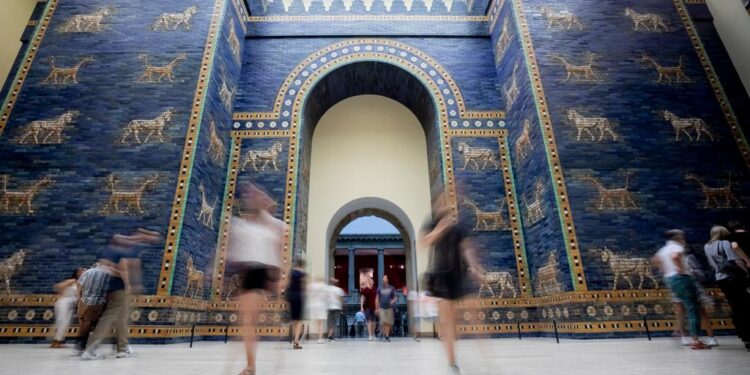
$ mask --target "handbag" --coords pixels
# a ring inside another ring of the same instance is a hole
[[[728,260],[726,252],[723,245],[724,241],[718,241],[717,248],[717,253],[722,255],[723,257],[722,263],[719,267],[718,272],[727,275],[729,279],[736,280],[747,280],[750,274],[738,265],[733,261]]]

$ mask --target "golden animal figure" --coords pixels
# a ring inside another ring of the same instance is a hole
[[[198,12],[198,5],[192,5],[181,12],[175,13],[162,13],[155,21],[152,25],[152,29],[155,31],[175,31],[181,26],[187,31],[191,29],[191,24],[193,16]]]
[[[561,286],[558,277],[558,270],[557,251],[555,250],[549,254],[546,264],[537,270],[536,285],[537,294],[548,295],[552,293],[556,293],[561,291]]]
[[[507,15],[503,20],[501,33],[497,41],[495,48],[495,65],[499,66],[511,42],[510,25],[509,17]]]
[[[706,209],[713,208],[742,208],[744,207],[732,190],[732,175],[729,173],[727,184],[721,187],[711,187],[707,185],[696,175],[691,173],[686,175],[685,179],[694,181],[700,185],[703,194],[705,198],[702,208]]]
[[[213,204],[209,204],[206,198],[205,189],[202,183],[199,186],[199,190],[201,194],[201,208],[197,218],[197,220],[207,227],[213,229],[214,214],[215,208],[218,202],[218,197],[214,198]]]
[[[652,66],[658,74],[657,83],[667,82],[668,83],[688,83],[693,81],[684,73],[684,57],[680,55],[677,66],[662,66],[653,58],[645,54],[641,58],[640,62],[646,66]]]
[[[187,284],[184,295],[191,298],[202,297],[204,289],[204,272],[197,269],[194,265],[192,256],[188,256],[187,265]]]
[[[474,231],[496,231],[504,229],[508,229],[508,226],[502,215],[503,209],[507,199],[503,199],[499,207],[498,211],[488,212],[483,211],[476,203],[469,199],[464,199],[464,204],[474,210],[475,222]]]
[[[616,188],[607,188],[596,178],[590,175],[584,175],[581,180],[588,181],[595,186],[598,196],[598,201],[597,210],[620,210],[639,209],[639,207],[633,199],[633,192],[629,191],[629,180],[632,173],[628,171],[625,175],[625,182],[624,187]]]
[[[700,141],[702,133],[709,137],[711,141],[714,141],[714,136],[708,129],[708,127],[704,120],[697,118],[681,118],[670,111],[664,109],[661,113],[665,120],[671,124],[675,133],[675,141],[679,143],[681,134],[685,134],[690,141]],[[691,135],[692,130],[696,136],[695,138]]]
[[[524,122],[523,130],[520,136],[516,139],[515,144],[515,153],[516,157],[519,162],[525,159],[528,155],[533,149],[530,137],[530,120],[526,119]]]
[[[11,295],[11,289],[10,285],[13,276],[19,272],[22,266],[27,253],[25,250],[19,250],[6,259],[0,262],[0,280],[5,286],[5,291],[7,295]]]
[[[666,32],[669,31],[669,27],[661,15],[650,13],[640,13],[628,7],[629,8],[625,8],[625,16],[629,17],[634,24],[634,31],[640,31],[642,27],[646,31],[658,31],[662,30]]]
[[[49,83],[54,84],[65,84],[67,83],[78,84],[77,75],[80,68],[85,64],[94,61],[92,57],[84,57],[76,64],[70,67],[57,67],[55,64],[55,57],[49,57],[49,59],[51,70],[47,77],[41,82],[45,84]]]
[[[85,32],[99,32],[103,31],[103,23],[105,18],[111,15],[114,11],[114,7],[107,6],[90,13],[80,14],[74,15],[62,24],[58,29],[59,32],[65,33],[78,32],[78,33]]]
[[[618,139],[612,129],[609,119],[602,117],[583,117],[580,113],[573,109],[569,109],[567,112],[567,117],[573,124],[577,132],[576,140],[580,142],[582,133],[584,132],[588,134],[592,141],[597,140],[593,134],[592,129],[599,131],[598,141],[602,141],[607,135],[614,141]]]
[[[155,118],[153,119],[138,119],[130,121],[125,127],[123,131],[123,135],[120,141],[122,145],[128,142],[128,138],[132,136],[136,143],[141,144],[148,143],[150,138],[155,135],[155,138],[158,138],[159,143],[164,143],[163,135],[163,131],[167,123],[171,121],[174,113],[174,109],[167,109]],[[139,136],[140,132],[147,133],[145,138],[142,142]]]
[[[480,286],[476,297],[479,298],[484,290],[488,290],[493,298],[495,298],[495,290],[499,291],[497,297],[502,298],[505,294],[507,289],[512,294],[512,298],[517,298],[517,291],[514,285],[513,278],[510,272],[487,272],[480,278]]]
[[[499,164],[492,149],[473,147],[465,142],[460,142],[458,145],[458,152],[463,155],[464,164],[461,170],[466,170],[468,166],[473,165],[475,170],[484,170],[489,164],[493,165],[495,169],[499,169]]]
[[[566,77],[562,82],[568,82],[573,78],[577,82],[594,82],[602,80],[594,67],[594,62],[596,59],[596,55],[592,53],[587,53],[586,56],[587,64],[583,65],[575,65],[568,62],[565,58],[558,54],[551,54],[549,59],[557,61],[564,66],[566,73]]]
[[[226,82],[226,78],[225,75],[222,75],[222,81],[221,88],[219,92],[219,96],[221,101],[226,108],[231,111],[232,107],[232,102],[236,93],[236,89],[234,86],[230,89]]]
[[[162,66],[156,66],[150,65],[148,54],[143,54],[139,55],[139,58],[144,61],[145,68],[143,74],[138,78],[138,82],[161,82],[163,78],[173,83],[174,69],[179,62],[187,58],[185,53],[180,53],[166,65]]]
[[[240,52],[241,46],[240,41],[237,35],[235,27],[234,19],[230,19],[229,26],[229,32],[228,30],[229,35],[227,39],[230,49],[235,60],[239,62],[240,60]]]
[[[575,26],[580,30],[584,29],[578,18],[575,14],[568,11],[553,11],[549,6],[543,6],[539,8],[542,16],[548,21],[547,29],[552,30],[553,26],[557,26],[562,30],[569,30]]]
[[[516,62],[513,69],[511,82],[509,86],[503,88],[506,100],[506,112],[510,112],[511,107],[515,102],[520,94],[520,91],[517,82],[516,75],[520,64]]]
[[[35,182],[25,189],[13,190],[8,190],[8,185],[9,175],[3,175],[3,192],[2,197],[0,200],[0,208],[3,212],[11,214],[31,214],[35,213],[33,206],[33,202],[37,195],[45,188],[53,184],[54,182],[48,175]]]
[[[646,278],[651,280],[655,288],[659,288],[659,284],[653,273],[652,266],[648,259],[637,257],[627,257],[617,254],[606,246],[602,249],[593,249],[593,251],[601,253],[602,262],[608,263],[614,276],[613,285],[612,290],[616,290],[618,286],[618,281],[621,277],[627,282],[630,289],[634,289],[634,285],[631,276],[639,276],[638,290],[643,289],[643,285]]]
[[[148,177],[142,182],[138,188],[129,190],[119,189],[115,186],[118,180],[114,174],[110,174],[107,178],[107,189],[111,194],[105,206],[101,209],[100,213],[105,215],[112,214],[119,214],[128,213],[132,210],[139,214],[143,214],[142,203],[144,193],[149,190],[153,189],[160,176],[154,175]],[[126,205],[121,211],[120,205]]]
[[[31,140],[33,144],[58,144],[62,143],[63,139],[62,133],[75,119],[80,113],[74,110],[69,110],[54,118],[45,120],[36,120],[26,125],[21,129],[21,133],[18,139],[18,144],[24,144]]]
[[[207,151],[213,162],[220,166],[224,164],[225,154],[226,151],[224,147],[224,143],[217,132],[214,120],[212,119],[209,124],[209,146]]]
[[[264,171],[268,165],[270,163],[275,171],[279,171],[277,164],[278,158],[283,149],[283,146],[281,142],[274,142],[268,149],[258,150],[249,150],[246,154],[245,159],[242,164],[243,172],[248,165],[252,166],[254,171]],[[258,165],[261,161],[263,164]]]
[[[532,225],[540,221],[545,217],[543,211],[542,207],[543,201],[543,196],[546,189],[540,179],[535,184],[534,198],[531,202],[527,201],[525,194],[521,194],[525,205],[527,207],[526,220],[527,225]]]

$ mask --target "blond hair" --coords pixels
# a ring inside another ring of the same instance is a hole
[[[716,225],[711,228],[710,233],[710,241],[718,241],[727,239],[729,237],[730,233],[727,228],[723,227],[725,226]]]

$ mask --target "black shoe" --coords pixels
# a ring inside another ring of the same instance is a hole
[[[389,337],[385,337],[385,341],[390,342],[391,341]]]

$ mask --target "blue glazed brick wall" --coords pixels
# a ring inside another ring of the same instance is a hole
[[[710,225],[743,218],[746,213],[735,201],[732,208],[703,208],[704,196],[698,184],[685,178],[689,174],[697,174],[708,186],[719,187],[726,185],[729,174],[733,174],[732,193],[744,207],[748,201],[747,169],[673,3],[669,1],[581,1],[551,3],[532,0],[523,2],[539,64],[572,206],[589,288],[594,289],[613,289],[613,274],[598,248],[606,247],[627,258],[649,258],[661,243],[659,236],[662,231],[675,227],[687,230],[688,239],[697,250],[707,238]],[[667,109],[682,118],[703,118],[715,140],[688,141],[684,133],[681,141],[675,141],[675,132],[661,113]],[[618,139],[607,136],[601,141],[591,141],[585,134],[578,142],[574,124],[567,116],[568,109],[576,109],[584,117],[606,117]],[[593,66],[598,77],[594,82],[565,82],[565,68],[552,57],[557,53],[574,65],[586,65],[588,52],[597,55]],[[630,174],[628,191],[636,205],[605,202],[605,209],[599,209],[600,195],[586,176],[597,178],[607,189],[623,188],[626,174]],[[663,66],[676,66],[682,57],[684,72],[690,83],[660,83],[655,69],[641,62],[644,53],[654,58]],[[542,5],[576,14],[584,29],[561,30],[555,27],[551,29],[539,10]],[[633,22],[624,13],[628,6],[639,12],[658,14],[667,24],[656,31],[635,31]],[[652,289],[653,283],[647,281],[644,287]],[[622,281],[617,288],[628,288]]]
[[[3,213],[0,220],[0,260],[25,247],[29,251],[23,266],[13,280],[13,289],[23,293],[49,293],[54,282],[68,276],[74,267],[92,265],[111,235],[143,226],[165,233],[183,144],[213,2],[202,2],[191,23],[191,30],[153,31],[151,25],[162,12],[181,10],[197,2],[181,1],[148,4],[104,1],[69,1],[59,3],[6,127],[0,137],[0,174],[9,176],[8,189],[24,189],[34,181],[48,175],[54,182],[34,199],[34,215]],[[110,195],[107,189],[107,178],[111,173],[118,177],[115,189],[132,190],[152,175],[160,176],[153,187],[143,194],[142,206],[144,213],[100,214]],[[53,118],[68,110],[80,112],[72,124],[63,131],[62,143],[37,145],[18,142],[29,122]],[[132,120],[154,118],[168,109],[174,109],[172,119],[163,130],[164,142],[137,143],[131,138],[121,143],[125,126]],[[173,68],[174,82],[148,83],[137,81],[145,69],[139,54],[148,54],[151,65],[161,65],[183,53],[186,57]],[[101,32],[63,32],[74,15],[92,12],[109,6],[114,7],[110,16],[104,18]],[[50,57],[60,67],[71,66],[84,57],[92,57],[93,61],[81,67],[78,73],[78,84],[55,85],[42,83],[51,71]],[[155,294],[163,247],[147,248],[142,255],[146,293]],[[40,267],[53,261],[55,267]]]
[[[548,292],[544,292],[544,285],[538,285],[537,276],[540,268],[548,264],[550,254],[554,253],[557,259],[557,280],[559,284],[557,291],[572,290],[572,285],[565,247],[565,243],[562,235],[558,209],[555,204],[547,157],[528,73],[527,66],[520,40],[520,31],[516,22],[512,3],[508,1],[498,11],[497,20],[491,32],[493,49],[498,60],[498,43],[506,23],[510,41],[496,68],[498,80],[502,85],[499,89],[503,96],[503,100],[509,126],[509,141],[517,191],[524,237],[526,255],[535,295],[551,294],[555,288],[547,288]],[[519,88],[518,96],[512,104],[508,103],[506,92],[510,90],[516,64],[515,78]],[[524,132],[524,125],[528,121],[529,127],[529,136],[531,147],[523,146],[523,151],[519,149],[518,140]],[[542,216],[538,217],[529,206],[534,206],[537,188],[542,187],[539,203]]]
[[[489,0],[405,0],[282,0],[277,1],[261,0],[248,0],[247,3],[253,16],[288,16],[333,15],[465,15],[469,14],[476,15],[484,14]]]

